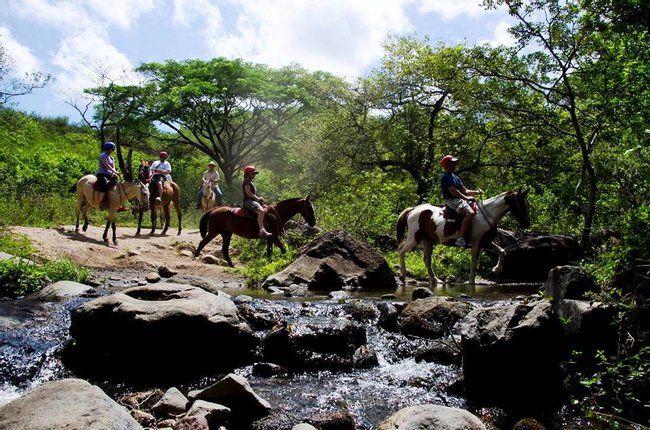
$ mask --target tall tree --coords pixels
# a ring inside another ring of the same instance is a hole
[[[582,245],[588,245],[596,211],[599,178],[593,159],[595,150],[600,142],[606,139],[608,111],[612,108],[610,104],[621,91],[621,82],[607,78],[601,74],[606,62],[611,60],[600,56],[600,45],[595,33],[585,25],[583,20],[584,12],[576,1],[550,0],[516,1],[503,0],[486,0],[485,4],[489,7],[504,5],[515,22],[510,31],[517,43],[515,48],[488,49],[481,47],[474,50],[478,60],[476,69],[484,78],[514,82],[539,95],[542,105],[533,111],[521,106],[509,106],[511,113],[516,109],[520,118],[526,117],[529,125],[537,130],[544,129],[547,135],[561,139],[577,150],[580,158],[580,175],[575,188],[578,201],[584,199],[582,214],[583,220],[581,240]],[[593,73],[600,68],[600,73]]]
[[[239,60],[218,58],[207,61],[191,60],[180,62],[150,63],[141,65],[138,70],[147,77],[146,96],[143,103],[148,118],[159,122],[175,132],[174,140],[191,146],[206,154],[217,163],[223,172],[223,178],[227,187],[232,188],[234,176],[244,165],[263,160],[270,156],[274,149],[269,145],[279,137],[279,131],[291,121],[306,112],[317,101],[318,97],[327,95],[320,89],[321,84],[334,78],[326,73],[309,73],[302,69],[294,66],[277,70]]]

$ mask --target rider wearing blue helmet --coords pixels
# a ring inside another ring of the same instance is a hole
[[[109,206],[106,198],[108,190],[110,190],[117,182],[120,173],[115,168],[115,164],[114,160],[111,156],[112,152],[116,149],[116,145],[112,142],[108,141],[102,145],[103,152],[99,155],[99,168],[97,174],[97,182],[100,193],[100,209],[105,209]],[[128,210],[125,208],[121,207],[117,210],[119,211]]]

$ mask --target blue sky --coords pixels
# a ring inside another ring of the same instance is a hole
[[[12,73],[18,76],[34,71],[49,73],[54,79],[45,89],[37,90],[31,95],[15,99],[17,109],[46,116],[68,116],[72,122],[78,122],[81,116],[65,102],[78,101],[83,89],[107,79],[118,82],[138,82],[138,76],[131,70],[144,62],[219,57],[238,58],[275,67],[296,63],[310,70],[325,70],[351,80],[376,67],[383,53],[382,44],[388,35],[413,35],[429,38],[432,43],[475,45],[481,43],[510,44],[507,28],[508,17],[503,10],[485,11],[478,0],[125,0],[0,0],[0,40],[13,64]]]

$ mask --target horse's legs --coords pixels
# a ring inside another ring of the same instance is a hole
[[[141,225],[143,216],[143,212],[144,212],[142,208],[139,208],[138,213],[138,226],[135,235],[138,236],[140,235],[141,231]]]
[[[208,226],[208,232],[205,237],[201,240],[196,249],[194,252],[194,258],[195,258],[199,255],[202,250],[210,241],[216,237],[219,233],[211,231],[211,230]]]
[[[501,247],[495,243],[497,241],[493,241],[492,244],[497,250],[498,254],[498,261],[496,265],[492,268],[492,272],[496,274],[500,273],[503,269],[506,254],[505,249]]]
[[[178,230],[177,235],[180,235],[182,230],[182,211],[180,207],[180,201],[176,202],[175,200],[174,205],[177,214],[178,222]]]
[[[164,216],[164,225],[163,229],[161,233],[162,235],[166,235],[170,223],[171,213],[171,203],[168,203],[162,207],[161,220],[161,224]]]
[[[156,205],[152,205],[151,208],[151,224],[152,224],[150,233],[149,234],[149,235],[153,235],[155,233],[156,223],[156,216],[157,218],[156,211]]]
[[[109,228],[111,224],[111,222],[109,218],[107,218],[105,229],[103,235],[103,241],[107,244],[109,244],[108,233]]]
[[[468,284],[472,285],[475,283],[475,279],[477,271],[478,261],[478,256],[480,249],[478,243],[472,245],[471,252],[471,263],[469,279],[467,282]]]
[[[229,245],[231,240],[232,234],[232,232],[226,231],[225,230],[222,234],[222,253],[229,267],[234,267],[234,265],[231,260],[229,256]]]
[[[286,249],[283,243],[280,241],[279,236],[276,235],[271,237],[267,238],[267,258],[271,259],[272,255],[272,247],[274,243],[278,248],[279,248],[282,255],[286,254]]]
[[[88,204],[85,205],[84,204],[81,210],[82,210],[82,214],[84,219],[84,223],[82,229],[85,233],[87,231],[88,225],[88,211],[90,208]]]
[[[116,245],[117,245],[116,231],[116,224],[114,220],[111,222],[112,234],[113,244]]]
[[[405,242],[401,243],[398,247],[398,251],[400,264],[400,275],[399,279],[401,280],[404,286],[406,282],[406,275],[405,254],[414,249],[417,244],[415,241],[408,238]]]
[[[432,264],[432,252],[434,244],[428,240],[423,240],[422,245],[423,243],[423,258],[429,277],[430,284],[433,288],[438,283],[444,282],[436,276],[433,269]]]
[[[76,210],[76,218],[75,233],[79,233],[79,223],[81,212],[82,207],[82,203],[83,201],[79,198],[79,194],[77,197]]]

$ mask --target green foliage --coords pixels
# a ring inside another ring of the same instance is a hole
[[[0,226],[0,252],[4,252],[20,258],[28,258],[36,252],[36,250],[33,246],[29,238],[23,235],[18,235],[10,233],[5,226]]]
[[[650,418],[650,412],[647,407],[650,395],[650,347],[644,347],[637,353],[621,358],[609,358],[603,352],[598,352],[597,357],[598,362],[594,373],[585,373],[579,371],[578,378],[585,391],[583,399],[576,399],[588,413],[607,422],[620,421],[626,422],[630,420],[640,423],[648,422]]]
[[[15,298],[29,294],[39,290],[48,283],[64,280],[74,281],[82,283],[87,282],[90,272],[86,269],[77,265],[69,260],[65,259],[60,261],[47,262],[41,265],[20,261],[16,261],[10,260],[0,261],[0,297],[4,297]]]
[[[247,240],[234,237],[230,248],[235,248],[240,250],[239,261],[245,265],[236,268],[236,271],[240,273],[246,277],[246,282],[248,287],[257,287],[269,276],[282,270],[294,261],[296,257],[296,251],[293,247],[287,246],[287,252],[283,256],[274,246],[273,256],[271,260],[267,259],[266,254],[266,241],[260,240]]]

